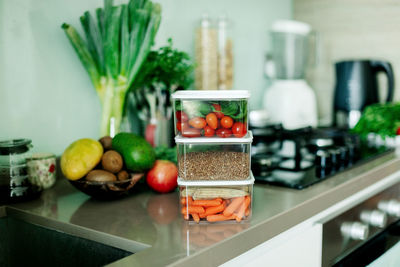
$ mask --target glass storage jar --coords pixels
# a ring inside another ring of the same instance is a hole
[[[200,26],[196,28],[195,37],[195,59],[196,63],[195,74],[195,85],[196,89],[201,90],[214,90],[218,89],[218,81],[217,62],[218,58],[217,51],[217,32],[216,28],[214,24],[207,14],[204,14],[200,22]]]
[[[218,47],[218,89],[221,90],[233,89],[234,68],[233,63],[234,63],[233,54],[233,50],[232,27],[231,22],[224,16],[220,16],[217,23]]]
[[[26,159],[30,154],[31,144],[31,140],[27,139],[14,139],[12,140],[8,140],[0,141],[0,203],[4,203],[30,199],[33,197],[37,196],[40,191],[37,187],[31,184],[28,179]]]

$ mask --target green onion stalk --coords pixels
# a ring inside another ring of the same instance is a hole
[[[134,83],[140,68],[149,53],[161,21],[161,5],[147,0],[131,0],[126,4],[113,6],[113,0],[104,0],[104,8],[97,8],[94,17],[88,10],[79,18],[86,38],[82,38],[74,27],[64,22],[62,27],[83,65],[88,73],[102,104],[102,114],[100,131],[102,136],[108,135],[113,136],[119,131],[125,108],[126,96]]]

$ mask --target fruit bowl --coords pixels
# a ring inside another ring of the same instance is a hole
[[[82,192],[94,198],[99,199],[107,200],[116,199],[127,195],[133,191],[137,182],[144,176],[144,173],[134,173],[136,174],[131,174],[131,178],[121,181],[109,181],[105,182],[91,181],[85,180],[85,178],[78,180],[69,180],[70,183],[76,188]]]

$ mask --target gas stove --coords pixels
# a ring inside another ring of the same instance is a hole
[[[266,183],[296,189],[302,189],[334,176],[339,173],[352,167],[357,166],[384,154],[388,153],[393,150],[383,147],[379,147],[373,146],[362,141],[358,135],[352,134],[346,130],[331,128],[314,128],[309,127],[293,130],[287,130],[279,125],[272,125],[262,128],[252,128],[254,138],[252,150],[252,171],[257,183]]]

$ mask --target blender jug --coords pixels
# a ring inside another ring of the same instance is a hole
[[[305,80],[305,73],[308,62],[311,31],[310,25],[298,21],[286,20],[281,20],[274,23],[270,32],[271,44],[271,52],[269,58],[266,63],[266,74],[272,80],[272,84],[265,92],[263,105],[270,115],[273,122],[282,124],[286,129],[294,129],[311,126],[313,127],[317,126],[317,117],[316,98],[314,92],[310,87]]]

